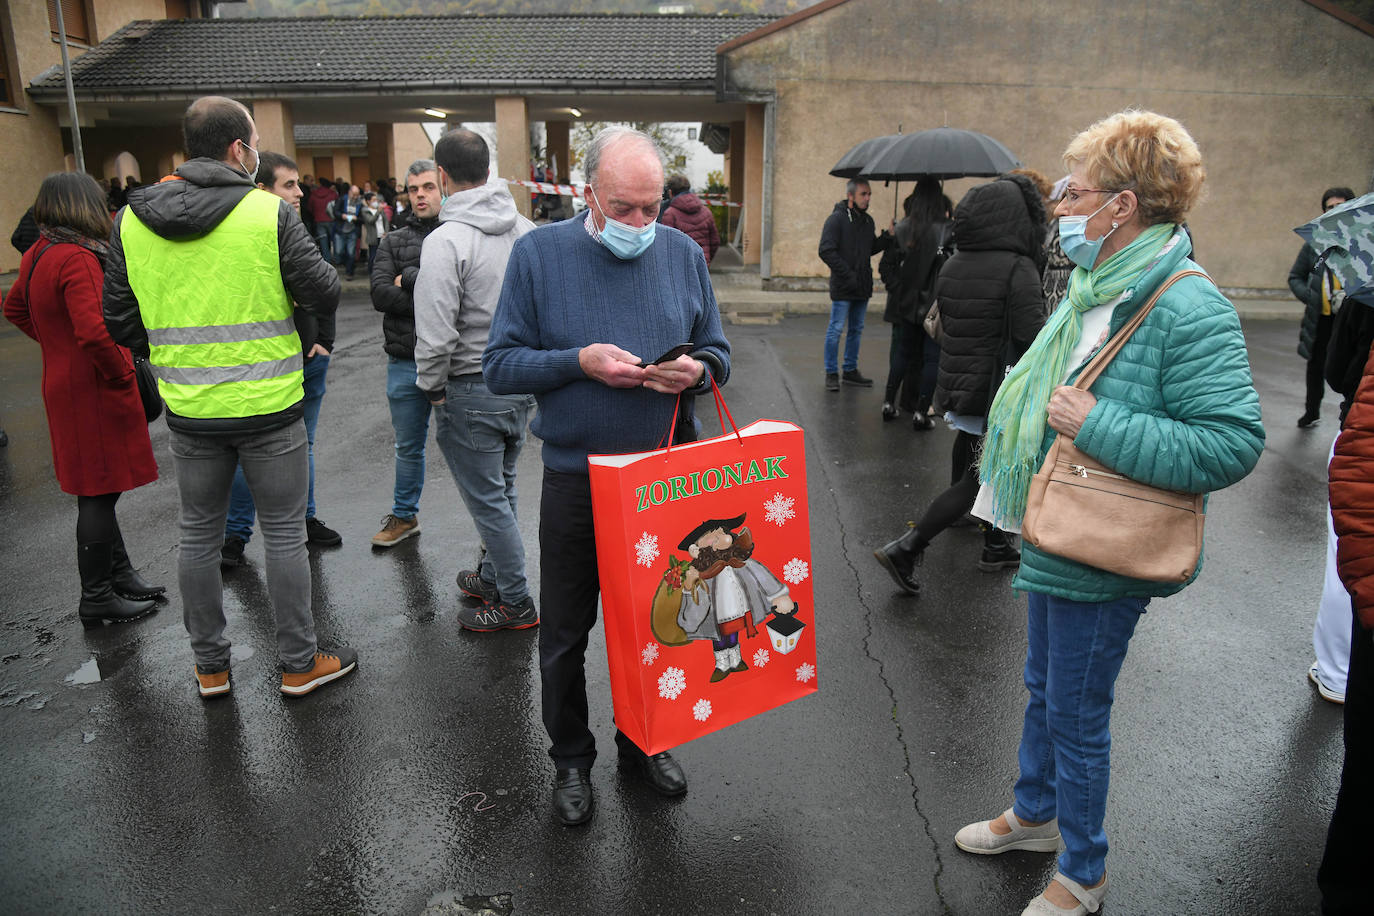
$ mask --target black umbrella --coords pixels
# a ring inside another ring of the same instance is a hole
[[[861,171],[885,149],[902,135],[899,134],[876,137],[857,144],[844,154],[828,174],[838,178],[850,179],[858,177]]]
[[[881,139],[889,141],[857,176],[875,180],[895,180],[946,179],[975,176],[994,176],[1021,166],[1016,156],[997,140],[977,132],[946,127],[940,127],[916,133]]]

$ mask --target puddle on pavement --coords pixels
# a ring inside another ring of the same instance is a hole
[[[65,677],[64,682],[69,686],[83,686],[109,679],[122,669],[135,654],[137,646],[133,643],[96,654],[75,671]]]
[[[231,647],[231,664],[236,664],[244,662],[254,657],[255,653],[255,649],[250,646],[236,644]]]
[[[488,896],[484,895],[462,895],[452,890],[438,893],[430,898],[422,916],[510,916],[514,913],[513,894],[504,892]]]

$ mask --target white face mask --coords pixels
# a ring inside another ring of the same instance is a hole
[[[246,149],[250,150],[255,155],[255,165],[251,171],[244,165],[240,157],[240,165],[247,174],[251,182],[256,183],[259,169],[261,163],[260,154],[245,141],[240,141]]]

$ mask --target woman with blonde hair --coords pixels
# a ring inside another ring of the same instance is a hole
[[[102,310],[103,260],[112,226],[105,199],[95,180],[83,173],[56,173],[43,180],[33,208],[41,235],[23,257],[18,276],[2,308],[6,318],[41,345],[43,364],[42,393],[47,413],[55,473],[62,490],[77,496],[77,557],[82,587],[78,615],[86,628],[130,620],[151,612],[165,588],[143,582],[128,557],[114,508],[121,493],[157,479],[157,471],[130,352],[114,343],[105,326]]]
[[[1206,277],[1185,276],[1167,287],[1141,325],[1088,391],[1070,387],[1086,361],[1177,273],[1200,268],[1188,258],[1192,244],[1180,225],[1201,194],[1205,171],[1197,144],[1178,121],[1152,112],[1124,111],[1096,123],[1072,140],[1063,158],[1072,175],[1057,209],[1062,249],[1075,264],[1066,296],[1002,386],[991,408],[979,476],[983,484],[974,512],[1006,529],[1019,528],[1030,484],[1056,436],[1071,436],[1074,446],[1118,474],[1159,488],[1203,494],[1234,484],[1254,469],[1265,439],[1241,327],[1233,306]],[[1107,889],[1105,815],[1110,759],[1109,721],[1115,683],[1135,627],[1151,598],[1175,594],[1188,584],[1133,579],[1025,545],[1013,587],[1028,593],[1028,648],[1023,678],[1031,697],[1025,709],[1013,806],[1001,815],[959,829],[955,845],[970,853],[993,854],[1015,849],[1052,852],[1064,843],[1055,877],[1024,914],[1085,914],[1099,911]]]

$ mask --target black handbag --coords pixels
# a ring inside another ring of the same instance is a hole
[[[151,423],[160,417],[163,411],[164,405],[157,387],[156,377],[151,366],[145,357],[136,357],[133,363],[138,390],[147,422]]]

